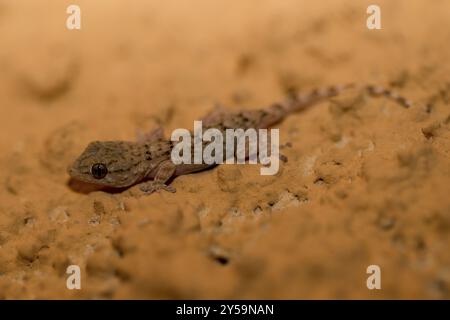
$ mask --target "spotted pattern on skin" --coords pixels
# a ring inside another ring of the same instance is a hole
[[[174,188],[165,184],[174,176],[200,171],[215,166],[215,164],[208,165],[204,164],[188,164],[174,165],[171,160],[171,152],[176,142],[161,139],[144,142],[114,141],[96,141],[89,144],[68,170],[71,177],[78,180],[99,185],[114,187],[128,187],[134,184],[141,183],[141,188],[146,194],[162,189],[174,192]],[[355,88],[353,84],[341,86],[332,86],[320,89],[315,89],[305,94],[292,94],[285,102],[273,104],[269,107],[258,110],[250,110],[234,113],[227,113],[218,117],[216,121],[206,125],[203,129],[215,128],[219,130],[225,135],[226,129],[258,129],[267,128],[281,121],[290,114],[304,110],[327,98],[333,97],[348,89]],[[359,88],[373,96],[382,96],[392,100],[406,108],[410,107],[412,104],[409,100],[390,90],[379,86],[364,86]],[[92,167],[97,164],[104,164],[107,169],[107,174],[101,178],[92,176]],[[203,146],[209,145],[209,141],[203,141]],[[195,145],[191,140],[192,149]],[[145,181],[149,179],[154,179],[150,182]]]

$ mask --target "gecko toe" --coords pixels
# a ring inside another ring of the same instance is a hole
[[[171,186],[165,185],[163,186],[165,187],[161,188],[169,192],[174,193],[176,192],[176,188]]]
[[[175,194],[176,190],[174,187],[159,183],[152,181],[150,182],[143,183],[140,187],[139,187],[142,192],[147,195],[151,194],[155,192],[160,192],[158,191],[164,190]]]

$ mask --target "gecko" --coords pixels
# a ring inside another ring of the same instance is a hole
[[[138,184],[141,191],[145,194],[150,194],[157,191],[163,190],[176,193],[176,189],[169,184],[175,177],[205,170],[213,167],[218,164],[174,164],[171,159],[171,152],[176,142],[165,139],[162,128],[158,128],[136,141],[95,141],[90,143],[67,170],[71,178],[84,182],[101,186],[117,188],[126,188]],[[338,86],[331,86],[324,88],[311,90],[310,92],[291,94],[283,103],[276,103],[261,109],[236,112],[227,112],[220,108],[215,109],[202,119],[205,129],[214,128],[223,132],[227,129],[262,129],[269,128],[280,122],[288,116],[294,113],[303,111],[323,100],[337,96],[348,89],[355,88],[354,84]],[[409,108],[412,104],[409,100],[389,89],[379,86],[366,85],[360,88],[372,96],[380,96],[389,98],[405,108]]]

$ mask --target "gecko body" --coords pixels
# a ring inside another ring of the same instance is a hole
[[[74,179],[98,185],[119,188],[123,188],[138,184],[141,190],[147,194],[160,190],[175,192],[175,188],[168,184],[174,177],[204,170],[215,166],[215,164],[174,164],[171,160],[171,152],[176,142],[165,140],[161,129],[157,129],[148,136],[136,142],[126,141],[92,141],[68,169],[69,175]],[[290,114],[302,111],[322,100],[336,96],[347,89],[354,88],[353,84],[344,86],[332,86],[327,88],[314,90],[306,94],[298,94],[289,98],[285,102],[275,104],[263,109],[229,113],[219,109],[213,111],[202,120],[205,128],[214,128],[224,132],[228,129],[261,129],[268,128],[281,121]],[[394,100],[407,109],[412,104],[402,96],[381,87],[367,86],[363,87],[371,96],[383,96]]]

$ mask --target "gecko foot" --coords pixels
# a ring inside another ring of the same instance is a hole
[[[173,193],[177,191],[174,187],[155,181],[149,181],[143,183],[139,186],[140,190],[146,194],[150,194],[154,192],[159,192],[157,191],[164,190]]]

